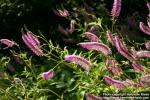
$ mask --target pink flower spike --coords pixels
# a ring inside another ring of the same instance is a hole
[[[109,42],[113,44],[111,45],[115,45],[115,40],[112,34],[112,32],[108,31],[107,32],[107,37]]]
[[[139,84],[134,82],[134,81],[127,79],[124,81],[123,81],[127,87],[128,86],[136,87],[136,88],[140,86]]]
[[[121,4],[122,0],[114,0],[113,7],[111,12],[112,20],[116,20],[114,19],[118,18],[119,14],[120,16],[121,8]]]
[[[132,61],[136,59],[134,57],[123,44],[120,40],[118,36],[115,36],[115,44],[117,49],[119,53],[129,60]]]
[[[6,45],[7,47],[5,48],[11,47],[15,45],[15,42],[8,39],[0,39],[0,43]]]
[[[27,35],[31,40],[33,44],[34,43],[36,45],[40,46],[40,42],[37,37],[38,36],[34,35],[30,30],[29,32],[28,30]]]
[[[67,55],[64,57],[65,61],[67,61],[80,65],[83,69],[88,70],[89,70],[91,65],[92,65],[91,62],[82,57],[74,55]]]
[[[104,76],[104,79],[106,83],[119,89],[122,89],[126,87],[125,83],[122,81],[117,80],[113,79],[112,78],[108,76]]]
[[[149,3],[148,1],[147,6],[150,11],[150,2]]]
[[[146,26],[143,22],[140,22],[139,26],[141,31],[145,33],[146,34],[150,35],[150,27]]]
[[[137,57],[145,57],[150,58],[150,51],[142,50],[140,52],[139,50],[136,54]]]
[[[90,32],[85,32],[85,34],[83,34],[93,42],[99,42],[100,41],[98,37],[94,34]]]
[[[78,44],[81,46],[82,46],[82,47],[87,49],[90,50],[100,51],[101,52],[106,56],[110,54],[112,54],[111,49],[106,45],[102,43],[96,42],[83,42]]]
[[[69,16],[69,12],[65,9],[61,10],[60,9],[56,11],[54,8],[53,11],[56,15],[61,17],[65,17]]]
[[[144,87],[149,87],[150,85],[150,75],[147,75],[140,78],[140,84]]]
[[[45,80],[49,80],[53,78],[55,74],[53,70],[48,70],[50,71],[44,72],[42,74],[42,78]]]
[[[146,49],[150,50],[150,41],[147,41],[145,44]]]
[[[139,62],[135,61],[133,61],[132,66],[136,72],[144,72],[144,66],[142,66]]]
[[[121,68],[119,66],[116,60],[112,60],[108,59],[106,61],[106,67],[109,72],[114,75],[121,75],[123,72]]]
[[[39,46],[35,44],[33,40],[31,40],[31,39],[28,35],[24,34],[23,33],[22,38],[24,42],[31,50],[31,51],[35,53],[36,55],[41,56],[43,55],[43,51],[42,50]]]

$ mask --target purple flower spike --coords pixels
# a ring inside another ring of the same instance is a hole
[[[41,56],[43,55],[43,52],[39,45],[36,44],[38,43],[34,42],[36,41],[32,39],[32,38],[25,34],[24,35],[23,33],[22,38],[24,42],[31,50],[31,51],[35,53],[36,55]]]
[[[83,42],[78,44],[80,45],[84,48],[88,49],[89,50],[93,50],[102,52],[103,54],[107,56],[107,55],[112,54],[111,49],[106,45],[102,43],[94,42]]]
[[[148,1],[147,6],[150,11],[150,2],[149,3]]]
[[[63,58],[67,61],[72,62],[81,66],[83,69],[88,70],[89,70],[91,65],[92,65],[91,62],[82,57],[74,55],[67,55]]]
[[[142,50],[140,52],[139,50],[136,54],[137,57],[145,57],[150,58],[150,51]]]
[[[0,43],[6,45],[7,47],[5,48],[11,47],[15,45],[15,42],[7,39],[0,39]]]
[[[114,19],[118,18],[119,14],[120,16],[121,8],[121,1],[123,0],[114,0],[113,7],[111,12],[112,20],[116,20]]]
[[[115,45],[116,43],[116,47],[119,53],[125,57],[129,60],[131,61],[135,60],[133,55],[131,53],[130,54],[128,50],[123,44],[120,40],[118,36],[115,37],[115,43],[116,41]]]
[[[89,93],[86,93],[86,100],[107,100],[102,98]]]
[[[115,40],[112,34],[112,32],[108,31],[107,32],[107,37],[109,42],[113,44],[111,45],[115,45]]]
[[[144,66],[142,66],[139,62],[135,61],[133,61],[132,66],[136,72],[144,72]]]
[[[143,22],[140,22],[139,26],[141,31],[149,35],[150,35],[150,27],[146,26]]]
[[[55,14],[56,15],[61,17],[65,17],[69,16],[69,13],[66,9],[60,10],[61,9],[57,10],[53,9],[53,11]]]
[[[32,43],[36,43],[34,44],[40,46],[40,42],[37,37],[36,35],[35,35],[30,31],[27,32],[28,37],[32,40]]]
[[[45,80],[49,80],[53,78],[55,74],[53,70],[48,70],[50,71],[44,72],[42,74],[42,78]]]
[[[150,75],[147,75],[140,78],[140,84],[144,87],[150,87]]]
[[[100,41],[98,37],[94,34],[90,32],[85,32],[85,34],[84,35],[89,38],[92,42],[99,42]]]
[[[111,74],[116,75],[121,75],[123,71],[122,70],[119,66],[117,62],[115,61],[117,60],[113,60],[107,59],[106,62],[106,67]]]
[[[134,81],[127,79],[123,82],[127,85],[125,86],[129,86],[136,87],[136,88],[140,86],[139,84],[134,82]]]
[[[150,41],[149,41],[145,43],[145,45],[146,49],[150,50]]]
[[[113,79],[112,78],[108,76],[104,76],[104,79],[106,83],[119,89],[122,89],[126,87],[125,83],[122,81],[117,80]]]

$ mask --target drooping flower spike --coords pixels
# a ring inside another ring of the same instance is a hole
[[[113,7],[111,11],[112,20],[115,21],[118,17],[120,15],[121,9],[121,4],[122,0],[114,0]]]
[[[121,75],[123,72],[121,68],[119,66],[116,60],[107,59],[106,62],[106,67],[111,74],[116,75]]]
[[[106,45],[102,43],[96,42],[82,42],[80,43],[79,44],[79,45],[86,49],[91,50],[100,51],[101,52],[106,56],[110,54],[112,54],[112,52],[110,48]]]
[[[44,72],[42,74],[42,78],[45,80],[49,80],[53,78],[55,74],[56,73],[52,70],[48,70],[50,71]]]
[[[0,39],[0,43],[6,45],[7,47],[5,48],[7,48],[11,47],[15,45],[15,42],[8,39]]]
[[[136,54],[137,57],[145,57],[150,58],[150,51],[142,50],[140,52],[139,50]]]
[[[80,65],[83,69],[88,70],[89,70],[91,65],[92,65],[92,63],[84,58],[76,55],[67,55],[64,57],[65,61],[67,61]]]
[[[100,41],[98,37],[94,34],[90,32],[86,32],[83,34],[93,42],[99,42]]]
[[[27,31],[27,36],[34,42],[32,43],[36,43],[34,44],[40,46],[40,42],[37,37],[37,36],[32,33],[31,31]]]
[[[139,26],[141,31],[145,33],[146,34],[150,35],[150,27],[146,26],[143,22],[140,22]]]
[[[119,89],[122,89],[126,87],[126,84],[122,81],[117,80],[113,79],[112,78],[108,76],[104,76],[104,79],[106,83]]]
[[[136,59],[134,57],[123,44],[120,40],[118,36],[115,36],[115,44],[117,49],[119,53],[132,62],[133,61]]]
[[[150,85],[150,75],[146,75],[142,77],[141,77],[139,81],[142,86],[145,87],[149,87]]]
[[[115,46],[115,40],[112,34],[112,32],[108,31],[107,32],[107,36],[108,40],[111,44]]]
[[[34,35],[30,34],[32,35],[31,37],[29,33],[28,34],[24,34],[23,33],[22,38],[24,42],[31,50],[31,51],[35,53],[36,55],[41,56],[43,55],[43,51],[40,46],[39,41],[37,45],[37,41],[34,41],[36,40],[32,37]],[[35,37],[36,39],[38,38],[36,37]]]
[[[140,86],[140,84],[128,79],[127,78],[124,82],[126,86],[131,86],[136,88]]]
[[[62,17],[66,17],[69,16],[69,12],[65,9],[62,10],[58,9],[59,10],[52,9],[55,15]]]
[[[150,11],[150,2],[149,3],[148,1],[147,6]]]
[[[134,61],[133,60],[132,66],[136,72],[144,72],[144,66],[139,63],[140,62]]]

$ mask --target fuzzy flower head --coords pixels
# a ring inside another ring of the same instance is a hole
[[[113,7],[111,11],[112,20],[115,21],[116,19],[117,17],[118,19],[119,14],[120,16],[121,8],[121,4],[122,0],[114,0]]]
[[[44,72],[42,74],[42,78],[45,80],[49,80],[53,78],[55,74],[53,70],[48,70],[50,71]]]
[[[96,42],[81,42],[83,43],[79,43],[79,45],[86,49],[91,50],[99,51],[105,55],[106,56],[110,54],[112,54],[111,49],[106,45],[102,43]]]
[[[91,62],[82,57],[74,55],[67,55],[64,57],[65,61],[67,61],[80,65],[83,69],[88,70],[89,70],[91,65],[92,65]]]
[[[8,39],[0,39],[0,43],[6,45],[7,47],[5,48],[11,47],[15,45],[15,42]]]

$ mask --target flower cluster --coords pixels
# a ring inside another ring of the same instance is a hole
[[[22,38],[24,42],[32,51],[32,53],[33,51],[36,55],[41,56],[43,55],[43,51],[40,46],[41,46],[40,43],[40,42],[37,37],[38,36],[36,36],[30,31],[28,31],[25,35],[23,32]]]

